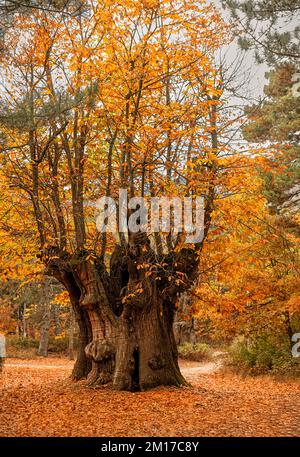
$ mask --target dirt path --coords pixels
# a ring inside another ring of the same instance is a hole
[[[43,369],[41,370],[50,369],[65,369],[68,367],[65,363],[65,365],[43,365],[36,363],[22,362],[18,363],[14,362],[7,362],[5,365],[5,367],[21,367],[35,369]]]
[[[186,361],[180,361],[181,369],[184,376],[191,382],[196,381],[199,377],[199,375],[207,374],[211,374],[216,372],[222,368],[224,364],[224,360],[225,354],[223,351],[215,351],[212,356],[212,360],[210,361],[196,362],[192,362],[194,366],[186,366]]]
[[[220,371],[222,357],[216,356],[214,360],[203,363],[181,361],[181,369],[193,387],[179,389],[167,387],[154,389],[150,391],[133,393],[112,391],[110,387],[91,389],[87,388],[84,382],[72,383],[69,378],[73,362],[66,359],[57,358],[25,360],[9,359],[0,380],[0,436],[247,436],[300,436],[300,383],[294,381],[280,382],[268,377],[244,377]]]
[[[213,361],[196,362],[192,362],[180,361],[181,369],[184,376],[190,381],[195,379],[201,374],[213,373],[220,369],[223,365],[222,352],[216,351],[213,355]],[[47,359],[28,360],[8,359],[5,365],[7,367],[21,367],[33,369],[40,369],[44,370],[51,369],[65,369],[73,365],[73,361],[65,360],[63,365],[59,359],[53,359],[52,358],[53,362],[50,366]]]

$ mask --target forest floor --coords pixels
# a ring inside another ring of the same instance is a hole
[[[202,363],[182,361],[180,363],[183,374],[191,383],[193,387],[179,389],[164,387],[145,392],[116,392],[107,387],[94,389],[86,387],[84,382],[73,383],[69,378],[73,363],[67,359],[51,357],[31,360],[7,359],[4,371],[0,377],[0,436],[300,436],[300,383],[294,380],[283,382],[267,376],[250,377],[238,375],[222,370],[222,356],[217,354],[212,361]]]

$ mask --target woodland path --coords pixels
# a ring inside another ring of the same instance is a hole
[[[222,356],[223,353],[220,351],[215,351],[212,361],[196,362],[191,362],[181,361],[181,370],[184,376],[190,381],[196,378],[200,374],[212,373],[218,370],[222,367],[223,363]],[[62,364],[55,363],[51,365],[47,364],[47,360],[48,359],[43,358],[42,360],[46,360],[43,364],[39,360],[35,361],[25,360],[24,361],[15,359],[11,361],[6,362],[5,367],[21,367],[35,369],[66,369],[66,363]],[[71,365],[73,362],[68,361],[67,366]]]
[[[68,377],[71,372],[73,362],[62,358],[43,358],[27,360],[8,359],[0,381],[0,436],[300,436],[300,382],[294,380],[280,381],[268,376],[247,377],[230,373],[221,369],[223,355],[216,355],[212,361],[203,363],[181,361],[181,370],[193,387],[179,389],[168,387],[154,389],[150,391],[133,393],[112,391],[110,387],[93,389],[87,388],[84,382],[72,383]]]

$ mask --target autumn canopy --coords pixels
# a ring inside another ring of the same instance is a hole
[[[233,31],[213,6],[198,0],[87,0],[69,14],[40,9],[13,13],[4,36],[0,56],[1,76],[0,141],[1,163],[1,230],[2,279],[54,277],[67,291],[79,330],[79,347],[72,375],[75,381],[87,377],[88,385],[111,384],[118,390],[142,390],[159,385],[186,385],[179,369],[173,329],[175,314],[182,295],[192,290],[195,298],[191,311],[201,319],[214,319],[216,331],[221,328],[230,334],[237,315],[241,326],[245,324],[245,308],[251,298],[251,307],[267,303],[271,296],[272,304],[284,303],[286,314],[295,304],[296,273],[293,268],[296,254],[291,247],[296,240],[295,232],[286,236],[287,242],[279,236],[263,190],[264,173],[281,173],[273,161],[274,154],[283,155],[285,146],[243,148],[242,143],[234,148],[229,139],[241,120],[228,106],[228,87],[230,80],[220,59],[223,48],[232,41]],[[169,231],[113,233],[97,231],[95,219],[95,202],[102,196],[118,199],[120,189],[125,189],[129,197],[204,198],[204,232],[201,241],[187,244],[185,231],[178,233],[173,221]],[[277,262],[270,275],[269,262],[279,251],[288,261],[289,286],[280,281],[285,267]]]

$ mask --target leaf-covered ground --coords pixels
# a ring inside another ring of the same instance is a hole
[[[112,391],[110,388],[90,389],[85,387],[84,383],[72,383],[68,378],[71,371],[72,363],[64,359],[41,359],[23,361],[9,360],[1,379],[0,406],[0,436],[270,436],[294,436],[300,434],[300,383],[294,381],[280,382],[268,377],[244,377],[219,371],[207,370],[200,364],[183,362],[182,367],[185,375],[193,384],[193,388],[161,388],[146,392],[130,393]]]

